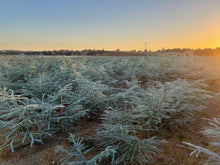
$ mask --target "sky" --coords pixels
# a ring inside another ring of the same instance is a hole
[[[126,50],[144,50],[144,43],[147,42],[147,48],[151,50],[174,48],[211,48],[220,47],[220,0],[0,0],[0,50],[10,49],[23,50],[49,50],[68,49],[72,50],[93,49],[100,49],[113,50],[117,49]]]

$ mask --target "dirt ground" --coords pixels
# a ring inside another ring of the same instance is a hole
[[[208,100],[209,105],[205,111],[197,112],[194,116],[195,120],[190,123],[190,127],[186,126],[180,128],[173,133],[169,132],[165,130],[161,133],[161,136],[166,142],[160,145],[161,153],[154,155],[154,158],[149,165],[197,165],[204,164],[208,157],[201,153],[197,159],[195,156],[189,156],[191,150],[182,144],[182,141],[190,142],[190,143],[210,149],[213,151],[218,152],[210,144],[209,146],[210,139],[205,136],[201,132],[205,127],[209,126],[208,122],[201,118],[207,118],[211,119],[214,117],[220,117],[220,98],[217,98]],[[68,144],[67,137],[68,139],[68,134],[56,134],[53,138],[47,139],[43,145],[36,145],[31,148],[28,146],[24,146],[16,148],[13,154],[8,148],[0,152],[0,165],[54,165],[59,164],[58,159],[59,154],[55,153],[55,146],[60,145],[67,146]],[[80,136],[86,135],[90,135],[93,133],[93,129],[100,121],[94,121],[90,122],[83,122],[76,126],[71,132],[77,134]],[[216,91],[220,92],[220,82],[216,87]]]

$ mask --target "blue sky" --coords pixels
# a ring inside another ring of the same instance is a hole
[[[149,43],[149,48],[153,50],[164,48],[184,47],[195,48],[213,47],[220,46],[220,0],[135,0],[57,0],[0,0],[0,49],[13,49],[32,50],[55,49],[82,49],[86,48],[97,49],[115,49],[119,48],[124,50],[139,49],[143,50],[145,41]]]

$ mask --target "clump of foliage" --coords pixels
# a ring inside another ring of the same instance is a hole
[[[106,110],[102,116],[102,123],[97,130],[97,132],[94,136],[94,139],[99,141],[99,145],[107,147],[108,146],[112,146],[114,147],[116,151],[116,155],[114,156],[116,157],[115,162],[117,164],[121,162],[127,162],[127,161],[132,163],[137,162],[141,163],[146,162],[150,159],[152,155],[151,154],[159,151],[157,148],[157,144],[159,141],[155,139],[155,137],[150,138],[146,139],[142,139],[138,138],[137,130],[142,130],[142,129],[138,124],[138,119],[134,114],[133,112],[129,110],[125,110],[115,109],[110,108],[109,110]]]
[[[30,142],[31,147],[36,142],[43,142],[42,139],[52,135],[53,134],[60,131],[66,131],[81,118],[85,116],[89,117],[99,111],[105,102],[105,100],[103,93],[103,85],[88,79],[83,76],[73,68],[68,70],[65,68],[66,64],[59,59],[48,61],[49,60],[44,61],[40,58],[33,59],[32,61],[27,57],[27,61],[19,59],[18,61],[8,60],[0,67],[5,68],[6,72],[1,72],[0,77],[1,86],[5,89],[1,89],[0,108],[1,106],[0,116],[0,127],[2,132],[5,133],[1,135],[5,138],[5,142],[1,147],[11,146],[11,150],[14,151],[13,143],[22,143],[22,144]],[[34,68],[35,72],[32,74],[31,68]],[[38,64],[42,61],[42,66]],[[27,66],[23,67],[26,62]],[[18,65],[11,66],[16,63]],[[63,62],[64,67],[61,66]],[[9,83],[4,84],[5,81]]]
[[[210,156],[208,160],[206,161],[205,165],[218,165],[220,162],[220,155],[214,152],[202,147],[198,146],[192,144],[187,142],[183,142],[184,144],[188,146],[192,149],[193,149],[193,152],[190,153],[190,156],[195,155],[196,155],[197,159],[201,152],[202,153],[203,153],[209,156]]]
[[[18,96],[20,95],[14,95],[13,92],[9,94],[4,90],[0,90],[0,105],[1,109],[0,114],[0,127],[2,131],[1,136],[5,138],[5,143],[0,147],[2,148],[7,147],[9,144],[13,153],[14,149],[13,144],[19,142],[23,144],[27,141],[30,142],[31,147],[34,142],[38,142],[43,143],[42,139],[47,136],[51,136],[52,134],[50,127],[50,122],[51,124],[50,118],[52,115],[54,109],[57,108],[43,102],[43,100],[38,100],[30,99],[23,97]]]
[[[212,127],[208,128],[207,128],[203,131],[202,132],[206,135],[211,138],[213,142],[211,143],[209,143],[217,148],[220,148],[220,119],[218,118],[213,118],[213,120],[207,119]],[[209,156],[209,158],[206,162],[206,164],[214,164],[212,165],[219,164],[220,162],[220,157],[219,153],[214,152],[208,149],[198,146],[195,145],[190,143],[184,142],[182,142],[193,149],[193,152],[190,153],[190,156],[195,155],[196,155],[197,158],[200,154],[200,153],[204,153]]]
[[[64,149],[63,146],[57,146],[56,148],[56,152],[60,152],[65,156],[61,159],[60,160],[61,164],[76,165],[95,165],[99,162],[103,160],[104,158],[106,159],[110,157],[111,157],[111,161],[112,163],[114,162],[115,152],[116,152],[113,147],[109,146],[105,148],[106,149],[102,151],[93,157],[94,158],[88,159],[86,158],[86,154],[88,154],[92,149],[93,148],[89,148],[82,142],[83,140],[83,138],[79,137],[75,137],[75,135],[71,133],[68,139],[72,146],[68,149]]]

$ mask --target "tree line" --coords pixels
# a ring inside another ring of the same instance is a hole
[[[11,50],[2,50],[0,51],[0,55],[36,55],[55,56],[128,56],[141,55],[139,56],[146,55],[157,55],[163,53],[169,54],[170,53],[185,55],[190,55],[203,56],[207,56],[220,55],[220,47],[219,47],[215,49],[208,48],[206,49],[192,49],[186,48],[180,49],[182,48],[168,49],[163,49],[152,52],[144,50],[146,51],[137,50],[139,51],[134,50],[126,51],[121,51],[118,49],[112,51],[101,49],[103,50],[98,50],[92,49],[94,50],[89,49],[79,50],[59,50],[31,51]]]

